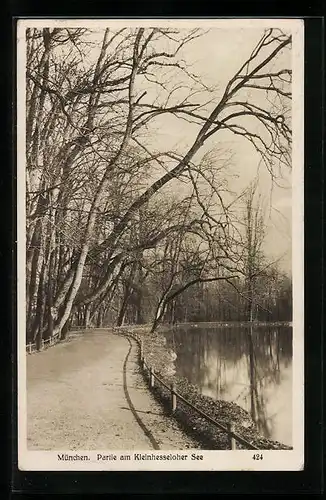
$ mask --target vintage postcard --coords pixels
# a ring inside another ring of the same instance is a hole
[[[18,340],[18,469],[28,471],[224,471],[283,471],[304,469],[304,435],[303,168],[303,21],[294,19],[20,19],[17,24]]]

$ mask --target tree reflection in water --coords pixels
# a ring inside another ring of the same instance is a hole
[[[250,412],[262,434],[270,438],[292,445],[291,405],[292,397],[292,327],[203,327],[199,327],[185,326],[175,328],[171,334],[167,334],[168,345],[177,352],[177,358],[175,362],[177,374],[185,377],[192,383],[198,386],[201,392],[216,399],[223,399],[235,402]]]

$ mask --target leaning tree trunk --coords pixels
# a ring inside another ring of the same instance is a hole
[[[162,319],[165,313],[166,309],[166,303],[164,300],[160,302],[156,310],[156,311],[153,323],[152,324],[151,333],[153,333],[156,331],[157,327]]]
[[[131,294],[131,289],[132,291],[131,285],[128,283],[125,288],[125,290],[123,298],[121,307],[118,315],[117,322],[117,326],[121,326],[123,324],[125,317]]]

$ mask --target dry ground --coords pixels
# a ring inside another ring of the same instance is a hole
[[[154,399],[147,387],[138,368],[135,345],[130,343],[127,339],[104,330],[75,335],[67,342],[59,344],[42,352],[27,356],[27,424],[28,448],[32,450],[91,450],[95,449],[108,450],[135,450],[200,448],[200,444],[185,434],[173,418],[165,414],[162,408]]]

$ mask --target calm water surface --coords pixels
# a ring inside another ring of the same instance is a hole
[[[175,361],[176,373],[187,378],[190,382],[198,386],[202,394],[218,399],[222,399],[235,402],[250,412],[264,436],[292,446],[292,327],[262,327],[256,328],[191,326],[179,326],[166,335],[168,345],[178,355]]]

